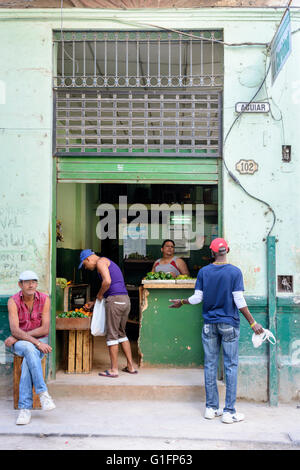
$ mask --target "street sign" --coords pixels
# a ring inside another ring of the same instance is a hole
[[[289,10],[287,10],[276,33],[271,45],[271,62],[272,84],[273,84],[291,52],[291,31],[290,14]]]
[[[270,104],[267,102],[250,102],[252,103],[244,102],[239,102],[235,104],[235,111],[238,113],[244,112],[249,113],[268,113],[270,110]]]

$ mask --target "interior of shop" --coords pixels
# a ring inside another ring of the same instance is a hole
[[[56,277],[65,279],[69,282],[64,295],[57,299],[57,311],[68,311],[82,307],[87,301],[95,298],[100,286],[100,282],[96,272],[87,271],[83,268],[78,270],[80,250],[90,248],[100,256],[108,257],[119,265],[123,273],[131,303],[131,310],[127,325],[127,335],[131,342],[134,360],[137,356],[139,329],[139,290],[142,280],[151,269],[155,260],[161,257],[161,244],[165,238],[175,239],[175,256],[183,258],[189,269],[190,277],[195,278],[199,269],[210,262],[209,245],[211,238],[218,236],[218,185],[155,184],[83,183],[58,183],[57,188],[57,268]],[[184,225],[195,223],[195,210],[197,204],[204,208],[204,232],[197,249],[188,239]],[[104,337],[94,337],[93,360],[93,368],[108,366],[109,359]],[[164,205],[169,208],[176,205],[182,208],[192,207],[192,218],[181,215],[176,219],[171,209],[165,216],[162,210],[155,221],[157,226],[153,233],[149,230],[154,227],[152,216],[155,205]],[[57,363],[58,371],[62,366],[60,360],[64,337],[63,332],[57,331]],[[111,227],[108,227],[108,210],[112,210]],[[126,203],[126,210],[119,202]],[[175,230],[179,223],[181,231]],[[131,236],[129,227],[135,231]],[[140,207],[146,209],[142,213]]]

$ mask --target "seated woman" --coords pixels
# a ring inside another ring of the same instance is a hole
[[[175,244],[173,240],[164,240],[161,249],[162,254],[162,258],[155,261],[152,268],[152,272],[160,272],[158,271],[166,272],[170,272],[174,278],[180,275],[189,275],[189,271],[187,266],[185,262],[180,258],[174,257]]]

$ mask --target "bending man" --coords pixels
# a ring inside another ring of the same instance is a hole
[[[125,331],[127,321],[130,310],[130,301],[121,270],[113,261],[105,257],[99,257],[89,249],[81,251],[79,269],[83,266],[87,269],[92,271],[96,269],[99,277],[102,282],[101,287],[97,295],[98,300],[105,299],[106,321],[107,332],[106,337],[107,344],[109,351],[111,366],[110,370],[99,373],[99,375],[109,377],[118,377],[118,351],[120,343],[127,359],[127,365],[122,371],[134,374],[138,373],[133,366],[131,347]],[[88,304],[89,309],[93,307],[95,300]]]

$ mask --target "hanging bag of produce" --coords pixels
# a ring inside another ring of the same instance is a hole
[[[100,301],[97,298],[94,306],[93,313],[93,314],[91,322],[91,334],[94,336],[104,336],[106,333],[106,326],[105,305],[105,301],[104,299]]]

